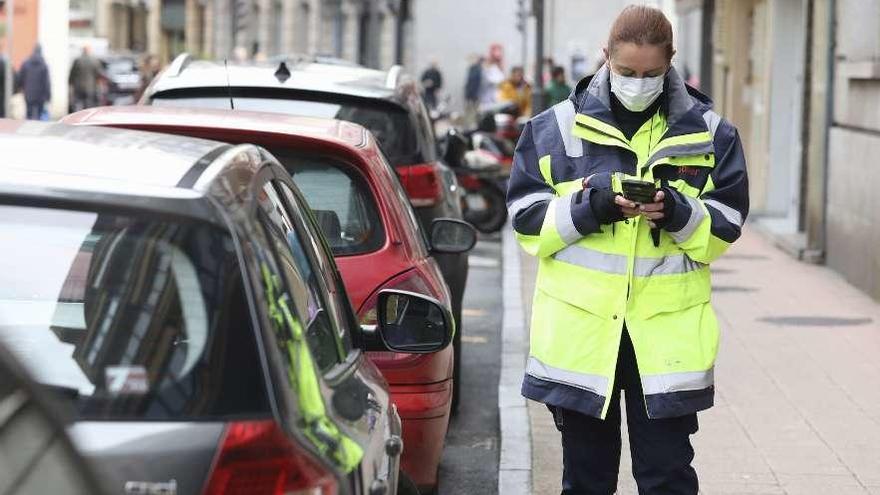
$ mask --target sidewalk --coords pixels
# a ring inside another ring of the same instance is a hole
[[[817,495],[880,494],[880,306],[827,268],[796,262],[753,231],[746,233],[724,258],[713,264],[714,305],[722,327],[721,347],[716,368],[716,406],[700,415],[700,431],[694,438],[697,469],[703,494],[802,494]],[[532,493],[552,494],[560,492],[561,462],[559,436],[544,405],[529,403],[532,448]],[[535,259],[520,253],[524,309],[528,318],[534,282]],[[625,444],[618,494],[637,494]]]

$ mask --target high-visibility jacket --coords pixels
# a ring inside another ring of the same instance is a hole
[[[711,287],[709,266],[738,238],[748,211],[748,188],[745,158],[736,129],[711,110],[711,100],[686,85],[673,68],[667,74],[659,111],[628,140],[618,128],[611,110],[609,71],[604,67],[591,78],[581,81],[570,98],[533,118],[527,125],[516,149],[507,200],[515,234],[523,249],[540,259],[531,320],[530,351],[522,389],[524,397],[604,419],[612,393],[620,340],[625,324],[635,350],[648,417],[654,418],[676,417],[712,407],[714,394],[714,367],[720,330],[710,303]],[[610,187],[620,192],[619,176],[616,172],[669,187],[676,205],[656,244],[646,220],[641,217],[599,226],[590,206],[591,187]],[[583,189],[583,178],[595,177]]]

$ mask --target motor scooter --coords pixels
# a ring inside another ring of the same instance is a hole
[[[479,141],[483,137],[475,136],[471,139],[463,133],[452,127],[441,141],[442,156],[444,160],[453,170],[459,185],[462,189],[462,206],[463,218],[470,223],[479,231],[486,234],[500,231],[507,219],[506,196],[506,185],[510,167],[504,167],[494,154],[475,145],[474,140]]]

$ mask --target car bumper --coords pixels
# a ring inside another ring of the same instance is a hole
[[[392,399],[397,406],[402,421],[404,449],[401,461],[401,469],[422,489],[427,489],[435,486],[447,431],[452,394],[452,379],[437,384],[394,386],[390,386]]]

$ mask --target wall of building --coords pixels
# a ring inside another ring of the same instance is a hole
[[[880,0],[837,0],[837,17],[833,125],[829,137],[826,221],[827,236],[826,253],[827,264],[840,272],[851,282],[880,300],[880,215],[876,212],[877,193],[880,189],[880,166],[876,163],[880,153]]]

